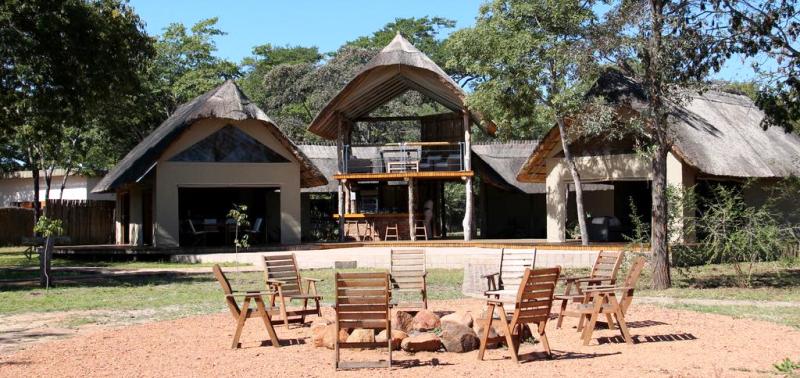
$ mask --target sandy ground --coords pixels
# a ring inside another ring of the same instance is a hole
[[[625,344],[614,330],[598,329],[590,346],[583,346],[574,327],[575,319],[567,319],[565,329],[555,330],[555,322],[549,322],[547,331],[556,357],[551,360],[544,358],[540,345],[523,344],[521,351],[526,361],[519,365],[513,363],[504,349],[488,350],[485,361],[477,361],[477,351],[461,354],[439,352],[410,354],[400,351],[393,354],[395,365],[391,376],[474,376],[478,373],[495,375],[586,376],[599,373],[603,376],[765,376],[773,371],[772,365],[786,357],[797,358],[800,354],[800,332],[788,327],[758,321],[676,310],[668,310],[648,305],[633,305],[628,315],[630,330],[638,342],[632,346]],[[284,345],[277,349],[260,341],[268,338],[262,322],[250,320],[242,333],[243,349],[229,350],[235,323],[229,313],[107,329],[98,329],[80,333],[71,338],[26,345],[23,350],[0,356],[0,377],[39,376],[223,376],[265,375],[270,376],[339,376],[390,375],[386,370],[335,372],[333,366],[333,350],[312,347],[309,327],[276,328]],[[483,303],[478,300],[432,301],[433,310],[469,310],[479,314]],[[346,359],[377,359],[385,356],[385,352],[345,350]]]

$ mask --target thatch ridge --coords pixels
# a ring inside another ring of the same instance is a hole
[[[310,187],[328,184],[327,180],[299,148],[280,131],[275,124],[256,104],[251,102],[238,87],[233,80],[228,80],[219,86],[178,107],[176,111],[127,154],[91,191],[96,193],[112,191],[126,184],[135,182],[149,171],[169,145],[174,141],[192,124],[200,119],[216,118],[237,121],[252,119],[260,121],[295,158],[301,166],[301,187]]]

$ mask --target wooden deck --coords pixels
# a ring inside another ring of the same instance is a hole
[[[461,248],[480,248],[499,249],[503,248],[524,249],[535,247],[540,249],[570,251],[622,250],[626,247],[627,243],[593,243],[588,246],[582,246],[579,242],[549,243],[541,239],[480,239],[469,241],[453,239],[443,240],[415,241],[405,240],[397,241],[308,243],[293,245],[278,245],[254,246],[240,253],[280,251],[329,250],[347,248],[373,247],[380,248],[392,247]],[[150,246],[115,245],[74,245],[70,246],[55,246],[54,255],[68,256],[73,255],[163,255],[233,253],[233,247],[178,247],[158,248]]]

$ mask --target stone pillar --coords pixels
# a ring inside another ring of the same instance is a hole
[[[560,176],[551,169],[546,179],[547,236],[547,242],[566,242],[566,237],[567,196],[567,184],[562,181]]]
[[[694,186],[696,182],[695,174],[692,169],[684,165],[674,154],[670,152],[667,157],[667,185],[673,187],[682,193],[684,189],[690,188]],[[695,235],[693,230],[684,230],[684,222],[684,218],[690,218],[695,216],[695,208],[688,208],[683,210],[683,214],[678,214],[675,219],[675,230],[683,230],[682,232],[675,232],[669,236],[671,243],[691,243],[695,241]]]

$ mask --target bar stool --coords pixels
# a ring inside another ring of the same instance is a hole
[[[375,232],[373,224],[367,220],[363,220],[364,228],[364,232],[361,236],[365,241],[367,237],[369,237],[371,241],[375,241],[375,238],[376,232]]]
[[[425,240],[428,240],[427,229],[425,226],[425,222],[424,221],[417,220],[415,223],[414,234],[415,238],[424,237]]]
[[[351,229],[351,228],[347,226],[355,226],[355,232],[354,239],[357,241],[361,241],[361,238],[359,228],[360,221],[356,220],[345,220],[345,231],[344,236],[345,240],[349,235],[350,237]]]
[[[395,240],[399,241],[399,236],[398,225],[395,223],[393,226],[389,225],[386,226],[384,241],[388,241],[390,237]]]

